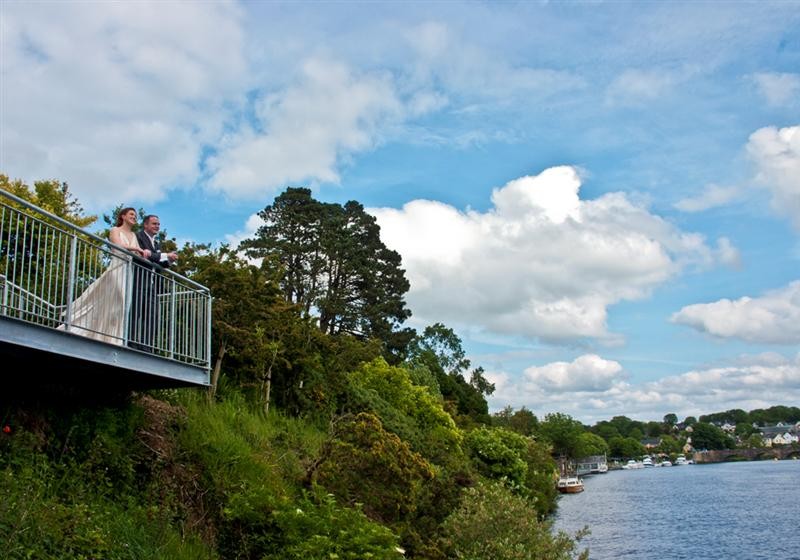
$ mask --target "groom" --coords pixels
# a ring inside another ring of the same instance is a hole
[[[140,264],[135,268],[134,283],[134,299],[131,316],[131,346],[148,352],[154,352],[154,335],[158,326],[159,310],[158,295],[164,292],[163,285],[165,278],[159,273],[162,268],[167,268],[178,259],[176,252],[161,252],[158,236],[160,225],[159,217],[151,214],[144,217],[141,230],[136,234],[140,247],[150,251],[147,264]]]

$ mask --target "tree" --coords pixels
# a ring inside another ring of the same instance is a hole
[[[581,435],[584,431],[583,425],[579,422],[568,415],[563,413],[551,413],[546,415],[544,421],[540,423],[539,434],[551,443],[555,454],[576,457],[575,452],[578,446],[579,440]]]
[[[734,440],[718,427],[708,423],[699,422],[693,426],[692,439],[692,445],[697,449],[719,450],[720,449],[731,449],[735,447]]]
[[[451,413],[458,419],[459,415],[481,423],[490,423],[485,395],[491,394],[494,390],[494,385],[488,382],[483,375],[483,368],[479,367],[472,371],[470,382],[466,381],[464,374],[471,366],[471,361],[467,358],[460,339],[453,330],[440,323],[425,327],[424,333],[413,338],[408,346],[408,363],[410,369],[422,367],[427,369],[435,376],[443,398],[450,403],[453,409]]]
[[[663,422],[668,429],[668,431],[672,429],[678,422],[678,418],[676,414],[672,413],[667,413],[663,418]]]
[[[10,181],[8,176],[0,173],[0,188],[41,208],[61,218],[70,222],[80,228],[85,228],[94,223],[98,217],[91,215],[85,215],[82,207],[78,200],[70,191],[67,183],[53,180],[36,181],[32,190],[27,184],[19,180]]]
[[[502,410],[494,414],[492,420],[493,425],[506,428],[526,436],[530,436],[537,432],[539,424],[538,420],[534,413],[523,406],[520,410],[514,411],[513,407],[507,406]]]
[[[609,451],[609,447],[605,440],[598,435],[588,432],[579,434],[576,446],[574,450],[574,456],[577,458],[602,455],[606,455]]]
[[[414,332],[399,327],[410,315],[403,298],[410,286],[401,267],[400,255],[386,247],[380,239],[380,229],[374,217],[366,213],[362,205],[354,201],[342,205],[321,203],[313,198],[308,188],[289,188],[258,214],[265,222],[252,239],[245,240],[240,247],[249,257],[264,259],[268,266],[276,266],[282,291],[287,300],[299,306],[307,316],[316,311],[320,330],[329,335],[348,334],[366,338],[377,338],[383,342],[387,360],[400,361]]]

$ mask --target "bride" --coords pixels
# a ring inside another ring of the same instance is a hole
[[[112,262],[108,269],[83,292],[72,304],[72,319],[70,331],[100,341],[122,346],[126,319],[125,298],[129,277],[127,269],[131,262],[130,254],[112,248],[111,253]],[[127,207],[119,211],[115,225],[110,231],[109,238],[113,244],[145,258],[149,257],[150,251],[140,247],[133,227],[138,223],[135,208]]]

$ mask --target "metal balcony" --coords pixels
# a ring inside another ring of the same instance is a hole
[[[109,384],[123,388],[152,388],[208,385],[211,347],[211,296],[207,288],[171,271],[152,264],[5,191],[0,190],[0,361],[3,365],[0,383],[12,384],[39,379],[69,383]]]

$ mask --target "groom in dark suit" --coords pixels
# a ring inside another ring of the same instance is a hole
[[[160,273],[161,268],[167,268],[177,260],[177,254],[173,252],[161,252],[158,235],[160,228],[160,221],[157,215],[146,215],[143,220],[143,228],[136,234],[140,247],[151,251],[146,263],[140,260],[134,270],[134,299],[132,307],[130,335],[131,347],[150,352],[154,352],[154,336],[158,327],[159,309],[158,295],[165,292],[165,279]]]

